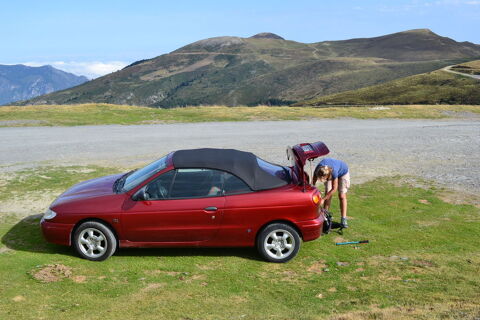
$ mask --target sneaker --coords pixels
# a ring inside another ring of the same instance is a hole
[[[344,228],[348,228],[347,218],[341,218],[341,227]]]

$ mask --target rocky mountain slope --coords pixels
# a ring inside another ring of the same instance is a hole
[[[66,104],[96,102],[163,107],[216,104],[228,105],[289,104],[317,97],[379,84],[399,78],[431,71],[453,64],[474,59],[480,57],[480,46],[467,42],[458,42],[438,35],[426,29],[418,29],[378,37],[337,41],[327,41],[307,44],[288,40],[272,33],[261,33],[249,38],[231,37],[218,37],[198,41],[156,58],[138,61],[119,71],[94,80],[77,87],[35,98],[19,104]]]

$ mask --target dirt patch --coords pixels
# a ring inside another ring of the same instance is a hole
[[[171,276],[173,277],[178,276],[182,274],[187,274],[185,273],[173,271],[155,270],[148,270],[150,271],[145,271],[146,274],[152,275],[156,275],[161,274]]]
[[[290,270],[287,270],[280,273],[281,276],[281,280],[284,281],[293,283],[297,283],[299,281],[300,277],[300,275],[299,274],[295,272]]]
[[[212,262],[204,264],[197,264],[196,266],[198,269],[206,271],[207,270],[212,270],[216,269],[216,264]]]
[[[0,254],[6,253],[12,251],[12,250],[6,247],[0,247]]]
[[[430,221],[418,221],[416,222],[418,226],[423,227],[430,227],[439,225],[439,222],[437,221],[432,220]]]
[[[141,290],[144,291],[151,291],[165,286],[167,284],[163,283],[151,283],[146,286],[146,287]]]
[[[419,199],[418,202],[423,204],[427,204],[428,205],[432,203],[425,199]]]
[[[19,296],[15,296],[14,298],[11,299],[15,302],[21,302],[26,300],[24,296],[18,295]]]
[[[38,281],[47,283],[50,282],[56,282],[61,280],[65,278],[70,278],[72,275],[72,269],[69,267],[62,264],[50,264],[39,268],[41,269],[36,269],[32,271],[32,276]]]
[[[415,260],[411,262],[416,266],[423,267],[432,267],[436,266],[433,262],[426,260]]]
[[[235,295],[230,297],[230,300],[236,303],[243,303],[248,302],[248,299],[245,297],[239,295]]]
[[[72,278],[73,282],[78,283],[85,283],[87,279],[87,277],[82,275],[77,275],[79,276],[73,276]]]
[[[330,288],[326,291],[331,292],[334,293],[332,292],[337,292],[337,288],[333,287]]]
[[[188,277],[185,275],[180,276],[179,279],[180,280],[185,281],[185,283],[191,283],[195,281],[202,281],[202,283],[206,283],[205,281],[207,278],[207,276],[202,274],[201,275],[197,274],[195,274],[190,277]]]
[[[319,260],[311,265],[307,270],[310,272],[315,273],[320,273],[324,272],[324,269],[327,268],[326,261],[322,260]]]

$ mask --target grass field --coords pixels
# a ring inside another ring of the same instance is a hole
[[[226,107],[222,106],[192,107],[165,109],[159,109],[143,107],[102,104],[86,104],[82,105],[0,107],[0,126],[64,126],[87,125],[116,124],[128,125],[137,124],[184,122],[231,121],[293,120],[298,120],[332,118],[346,117],[362,119],[394,118],[407,119],[437,119],[454,117],[458,114],[465,113],[480,114],[480,106],[470,105],[427,105],[389,106],[381,108],[369,106],[347,107],[327,107],[323,108],[305,107],[270,107],[266,106],[250,107]]]
[[[351,228],[342,234],[332,233],[312,242],[304,243],[298,256],[288,264],[271,264],[260,260],[254,249],[137,249],[121,250],[106,262],[96,263],[77,258],[71,249],[45,243],[38,229],[40,206],[21,218],[14,206],[4,205],[0,217],[0,319],[327,319],[445,319],[472,318],[480,317],[480,277],[480,251],[478,240],[480,229],[480,209],[469,205],[453,205],[440,200],[444,190],[432,188],[418,188],[414,182],[397,182],[389,177],[354,186],[350,195]],[[0,203],[7,204],[13,199],[18,203],[49,201],[73,183],[96,176],[121,171],[114,168],[90,167],[46,167],[20,171],[0,181]],[[370,244],[358,246],[334,246],[336,241],[370,239]]]

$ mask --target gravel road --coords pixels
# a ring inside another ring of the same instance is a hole
[[[353,182],[361,182],[378,176],[393,175],[415,175],[476,194],[480,194],[480,120],[448,120],[444,121],[422,120],[364,120],[342,119],[338,120],[245,122],[237,122],[122,126],[118,125],[104,126],[0,128],[0,172],[6,173],[25,167],[44,165],[73,165],[96,164],[112,166],[133,166],[153,160],[170,151],[184,148],[209,147],[234,148],[251,151],[270,161],[286,164],[285,146],[303,142],[324,141],[332,151],[330,155],[344,160],[349,164]]]
[[[456,65],[452,65],[450,66],[444,67],[442,70],[447,72],[456,74],[471,78],[478,80],[480,80],[480,75],[474,75],[460,72],[451,70],[452,67]]]

